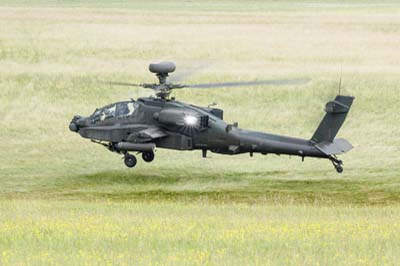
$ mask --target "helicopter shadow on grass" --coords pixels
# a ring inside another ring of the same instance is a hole
[[[283,176],[287,174],[285,171],[257,172],[230,172],[226,173],[222,172],[186,171],[174,169],[159,169],[153,172],[134,171],[105,171],[96,173],[79,175],[68,178],[63,183],[58,185],[63,189],[62,197],[82,198],[108,198],[129,200],[130,199],[159,199],[163,198],[172,199],[188,199],[209,197],[212,198],[219,198],[223,197],[234,198],[243,194],[253,194],[256,180],[267,176]]]
[[[255,177],[265,176],[274,177],[287,175],[287,171],[251,172],[214,172],[197,170],[199,171],[184,171],[180,169],[165,169],[152,172],[136,172],[127,170],[127,171],[122,170],[118,171],[106,171],[90,174],[86,174],[80,175],[75,178],[75,182],[78,185],[108,185],[112,184],[127,185],[182,185],[190,183],[197,183],[201,184],[208,183],[213,183],[240,182],[247,179],[251,179]]]
[[[289,171],[245,172],[217,172],[185,171],[174,169],[159,169],[153,173],[140,171],[135,172],[129,171],[107,171],[76,176],[67,180],[60,196],[64,198],[93,199],[136,200],[157,201],[161,200],[182,201],[242,202],[251,203],[269,202],[286,203],[321,203],[328,204],[332,203],[355,204],[361,204],[370,203],[370,191],[365,190],[365,184],[361,181],[346,179],[334,179],[324,178],[322,172],[319,179],[310,179],[305,176],[293,179]]]

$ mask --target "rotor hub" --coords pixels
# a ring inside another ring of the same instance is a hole
[[[158,84],[142,84],[143,87],[153,89],[155,92],[157,97],[164,99],[168,98],[173,88],[174,89],[178,88],[182,88],[185,86],[178,84],[167,83],[167,80],[168,74],[174,72],[176,68],[175,64],[172,62],[161,62],[159,63],[153,63],[149,65],[149,71],[156,74],[157,78],[158,78],[159,82]]]

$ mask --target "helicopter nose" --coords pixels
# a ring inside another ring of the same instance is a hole
[[[77,127],[76,123],[72,122],[69,124],[69,129],[73,132],[77,132],[78,130],[78,125]]]
[[[75,115],[69,125],[69,129],[73,132],[77,132],[79,129],[80,128],[80,124],[81,124],[79,120],[83,119],[82,118],[81,116],[77,115]]]

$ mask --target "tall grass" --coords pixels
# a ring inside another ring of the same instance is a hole
[[[34,201],[29,203],[25,201],[0,202],[0,264],[5,265],[199,265],[396,265],[399,259],[400,224],[398,220],[399,214],[399,207],[371,208],[358,208],[350,207],[326,208],[315,206],[296,206],[224,205],[165,203],[141,203],[127,202],[123,203],[101,202],[94,203]]]

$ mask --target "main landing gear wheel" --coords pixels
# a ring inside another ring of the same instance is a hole
[[[135,156],[128,153],[125,154],[124,162],[127,167],[131,168],[135,166],[137,162],[137,160]]]
[[[344,169],[343,170],[342,164],[343,166],[343,162],[340,160],[339,160],[335,157],[331,157],[328,159],[330,159],[337,172],[338,173],[342,173]]]
[[[145,162],[149,162],[153,161],[155,156],[154,153],[155,152],[143,152],[142,155],[142,157]]]

